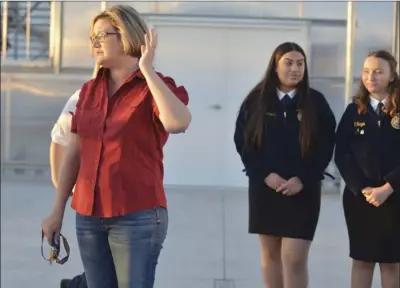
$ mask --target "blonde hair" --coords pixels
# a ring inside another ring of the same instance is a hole
[[[374,51],[368,54],[367,58],[369,57],[373,57],[381,59],[385,61],[389,64],[391,72],[393,79],[389,83],[387,88],[389,95],[389,101],[388,106],[384,108],[384,112],[392,117],[396,116],[400,111],[400,78],[396,71],[397,66],[398,64],[396,59],[390,52],[383,50],[377,50],[379,51]],[[359,114],[363,114],[367,113],[367,108],[369,101],[370,93],[364,85],[361,78],[359,88],[355,97],[354,96],[354,101],[357,106]]]
[[[145,44],[144,35],[148,33],[149,30],[144,20],[134,8],[128,5],[117,5],[109,8],[103,11],[94,17],[91,23],[90,32],[92,37],[94,33],[93,29],[96,22],[101,19],[108,19],[112,25],[119,34],[123,49],[126,54],[137,58],[141,58],[141,46]],[[93,53],[93,48],[91,44],[91,53]]]
[[[100,65],[96,63],[93,70],[92,77],[92,78],[96,78],[98,72],[101,67]]]

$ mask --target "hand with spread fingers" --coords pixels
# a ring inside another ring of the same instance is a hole
[[[384,186],[373,188],[367,188],[362,191],[363,195],[366,197],[366,201],[375,206],[376,207],[378,207],[382,205],[393,192],[393,191],[392,187],[388,184],[382,185]]]
[[[292,177],[285,183],[279,186],[276,190],[278,192],[283,194],[281,195],[292,196],[297,194],[303,189],[303,185],[301,181],[298,177]]]
[[[149,30],[149,34],[145,34],[145,45],[141,45],[141,54],[142,54],[139,60],[139,67],[143,74],[144,73],[151,71],[153,68],[153,62],[155,55],[155,51],[157,46],[158,38],[157,32],[153,29]]]

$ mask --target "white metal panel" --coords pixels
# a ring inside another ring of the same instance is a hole
[[[62,68],[86,68],[94,66],[94,60],[90,54],[90,44],[89,37],[90,23],[94,16],[101,12],[101,7],[100,2],[88,1],[83,2],[63,1],[63,18],[62,33],[61,62]]]
[[[224,48],[226,44],[226,37],[222,37],[224,33],[223,29],[213,29],[198,27],[179,27],[161,26],[157,28],[159,35],[159,46],[157,50],[156,69],[166,75],[172,76],[176,81],[178,85],[184,85],[190,94],[190,100],[189,105],[193,119],[190,129],[184,134],[171,136],[165,148],[165,184],[180,185],[214,185],[219,182],[220,172],[220,163],[223,161],[219,141],[223,128],[223,114],[216,110],[210,109],[212,105],[221,103],[227,84],[224,70],[226,66],[226,52]]]
[[[247,186],[247,178],[242,171],[243,167],[234,145],[233,138],[237,113],[242,102],[249,92],[264,76],[269,60],[275,48],[280,44],[284,42],[295,42],[304,48],[306,54],[308,49],[307,30],[306,26],[294,27],[276,26],[268,29],[258,28],[260,29],[239,28],[229,31],[228,36],[228,48],[226,52],[229,60],[227,64],[226,74],[231,84],[227,86],[224,102],[224,133],[220,135],[218,142],[221,143],[221,152],[224,156],[223,169],[221,169],[221,181],[220,185],[227,186]]]
[[[193,116],[192,124],[187,133],[179,135],[172,135],[165,149],[165,184],[173,185],[218,186],[246,186],[246,178],[242,171],[242,165],[234,147],[233,138],[233,132],[237,111],[243,98],[264,74],[270,55],[277,45],[286,41],[295,41],[308,51],[308,26],[299,24],[295,26],[287,23],[248,23],[206,22],[192,23],[189,18],[187,23],[149,19],[156,28],[159,35],[159,44],[155,63],[157,69],[165,74],[172,76],[178,83],[186,87],[190,95],[190,102],[189,107]],[[218,110],[213,109],[213,105],[218,105],[222,108]]]

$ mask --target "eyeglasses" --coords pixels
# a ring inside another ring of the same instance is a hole
[[[43,251],[43,246],[44,234],[42,230],[42,232],[41,253],[44,260],[49,261],[50,265],[55,261],[58,264],[62,265],[66,263],[68,261],[70,253],[70,247],[66,238],[60,233],[60,238],[62,239],[63,245],[67,255],[63,258],[59,260],[60,248],[61,248],[59,242],[57,245],[55,242],[55,233],[53,234],[51,248],[49,258],[45,258]]]
[[[92,43],[97,40],[97,41],[102,42],[104,42],[109,35],[120,35],[120,33],[116,32],[107,32],[103,31],[98,33],[94,36],[90,36],[89,38]]]

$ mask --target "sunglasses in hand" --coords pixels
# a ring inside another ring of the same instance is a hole
[[[64,258],[60,259],[59,257],[61,249],[60,243],[56,243],[55,239],[57,234],[53,233],[51,246],[49,258],[46,258],[44,255],[43,248],[44,234],[42,230],[42,234],[41,253],[43,258],[47,261],[49,261],[50,265],[54,262],[61,265],[65,264],[68,260],[70,253],[70,248],[69,244],[67,240],[61,233],[59,234],[66,252],[66,256]]]

